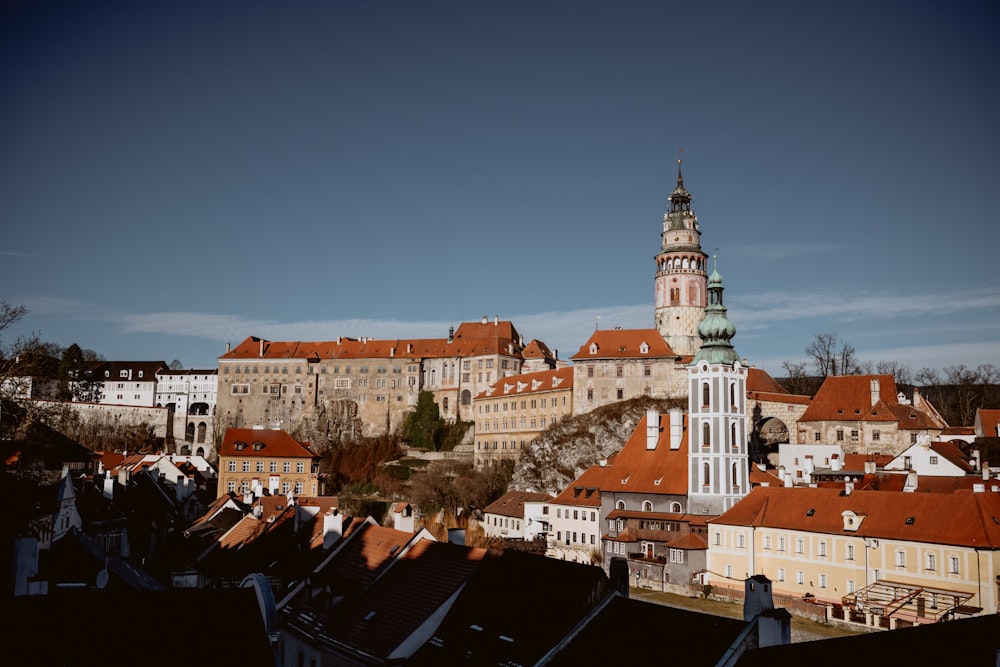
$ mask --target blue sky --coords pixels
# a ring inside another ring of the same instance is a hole
[[[187,368],[213,367],[226,345],[254,335],[276,340],[328,340],[338,336],[445,337],[449,326],[485,316],[511,320],[526,338],[540,338],[568,359],[599,326],[652,327],[654,256],[680,149],[706,252],[717,252],[738,353],[778,376],[783,360],[802,360],[816,333],[836,333],[865,359],[902,362],[914,369],[1000,362],[1000,230],[995,196],[1000,168],[1000,43],[996,10],[980,2],[440,2],[50,2],[8,2],[0,12],[0,300],[27,306],[30,314],[2,340],[33,331],[59,345],[80,344],[114,360],[180,360]]]

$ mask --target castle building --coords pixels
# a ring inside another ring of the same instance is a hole
[[[692,195],[684,186],[679,160],[677,186],[669,197],[669,207],[663,217],[660,252],[656,255],[654,328],[597,330],[571,359],[574,363],[574,414],[582,414],[607,404],[642,396],[657,398],[684,398],[687,390],[687,366],[701,344],[697,327],[705,316],[707,301],[706,255],[701,251],[699,223],[691,208]]]
[[[664,214],[661,251],[656,255],[655,296],[655,325],[671,349],[681,355],[691,355],[697,352],[700,341],[697,335],[697,328],[705,314],[706,302],[706,256],[701,248],[699,223],[691,208],[692,196],[684,186],[679,159],[677,185],[670,196],[669,210]]]
[[[257,427],[277,429],[305,428],[331,441],[345,438],[377,436],[394,431],[417,402],[420,391],[432,391],[443,419],[473,421],[473,397],[501,378],[521,372],[523,343],[512,323],[483,317],[481,322],[464,322],[446,338],[389,340],[339,338],[329,342],[273,342],[251,336],[219,358],[218,411],[223,427]]]

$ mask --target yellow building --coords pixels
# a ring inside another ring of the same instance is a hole
[[[318,466],[320,458],[311,451],[306,444],[297,441],[284,431],[259,429],[230,428],[226,431],[219,454],[218,496],[232,492],[245,497],[250,493],[255,498],[266,494],[286,496],[290,494],[316,496],[320,494],[318,479]]]
[[[750,575],[763,574],[773,582],[775,594],[807,599],[831,607],[834,615],[880,627],[925,623],[966,615],[997,613],[1000,566],[1000,493],[990,491],[984,483],[973,494],[917,493],[821,488],[758,487],[725,514],[709,521],[708,567],[711,585],[736,588]]]
[[[573,393],[574,371],[570,366],[557,369],[504,377],[476,396],[473,405],[475,432],[475,445],[474,462],[477,467],[505,458],[517,460],[529,444],[551,425],[573,414]]]

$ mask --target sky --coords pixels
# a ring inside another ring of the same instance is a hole
[[[441,338],[461,322],[498,317],[570,358],[597,327],[653,328],[654,260],[680,157],[707,254],[716,256],[739,356],[780,378],[784,361],[803,361],[816,334],[834,333],[864,360],[897,362],[913,369],[1000,364],[1000,229],[996,196],[1000,165],[999,9],[982,2],[665,2],[363,0],[81,2],[25,0],[0,5],[0,301],[27,307],[28,315],[0,334],[4,346],[31,332],[62,347],[75,343],[113,360],[179,360],[185,368],[213,368],[219,355],[248,336],[312,342],[346,337]]]

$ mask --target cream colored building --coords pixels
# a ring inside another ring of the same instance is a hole
[[[845,611],[854,620],[881,627],[894,627],[900,623],[926,623],[963,615],[997,613],[1000,566],[1000,494],[983,489],[973,493],[915,493],[884,491],[854,491],[837,488],[759,487],[724,515],[710,520],[708,565],[711,585],[737,588],[748,575],[763,574],[773,582],[775,594],[804,598]]]
[[[219,357],[218,411],[222,425],[233,427],[294,428],[304,423],[333,442],[342,438],[379,435],[394,431],[415,404],[421,391],[432,391],[443,419],[473,421],[472,397],[503,377],[521,372],[523,342],[511,322],[483,318],[482,322],[463,323],[446,338],[377,340],[340,338],[329,342],[274,342],[252,337]]]
[[[531,442],[552,425],[573,414],[573,368],[565,368],[510,376],[498,381],[476,396],[473,405],[474,411],[475,441],[474,464],[478,467],[506,458],[516,462]]]
[[[283,431],[275,430],[230,428],[225,433],[219,453],[218,496],[234,493],[241,498],[258,498],[264,495],[318,496],[321,492],[318,475],[319,457],[304,444],[299,442]]]

